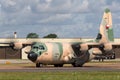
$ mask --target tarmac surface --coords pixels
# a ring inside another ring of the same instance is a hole
[[[14,60],[9,60],[5,59],[7,60],[0,60],[0,72],[48,72],[63,71],[118,71],[119,73],[120,69],[120,59],[110,60],[105,60],[105,62],[101,62],[94,60],[91,62],[86,63],[83,67],[72,67],[71,65],[65,64],[65,66],[63,67],[54,67],[50,65],[48,66],[44,65],[43,67],[37,68],[36,69],[35,64],[28,60],[18,60],[20,59],[16,60],[12,59]]]

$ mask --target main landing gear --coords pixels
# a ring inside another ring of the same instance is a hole
[[[78,58],[74,60],[74,64],[73,62],[72,65],[74,67],[82,67],[85,62],[86,61],[79,59],[81,58]]]
[[[54,67],[63,67],[63,64],[54,64]]]
[[[43,64],[41,63],[36,63],[36,67],[38,68],[43,66]],[[54,67],[63,67],[63,64],[54,64]]]

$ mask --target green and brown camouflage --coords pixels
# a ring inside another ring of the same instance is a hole
[[[115,41],[114,40],[112,24],[112,18],[111,13],[109,9],[106,9],[103,16],[102,21],[100,25],[99,33],[98,34],[96,39],[91,41],[83,42],[80,41],[80,42],[49,42],[50,43],[46,42],[45,43],[43,42],[37,42],[32,45],[32,48],[28,55],[28,58],[32,61],[36,63],[37,67],[40,67],[40,64],[52,64],[57,67],[62,67],[64,63],[65,64],[67,63],[71,64],[76,67],[80,67],[81,66],[85,63],[91,60],[96,56],[101,55],[105,53],[107,55],[108,51],[109,53],[113,53],[112,51],[112,47],[113,49],[111,42]]]
[[[64,61],[64,63],[68,61],[70,59],[74,57],[73,53],[74,55],[74,53],[72,49],[70,44],[68,43],[62,43],[58,42],[60,43],[47,43],[43,44],[39,43],[34,44],[34,48],[37,48],[38,44],[39,45],[43,47],[42,50],[37,50],[39,49],[31,50],[36,52],[33,52],[38,55],[39,55],[37,60],[35,61],[38,62],[46,64],[57,64],[55,63],[59,64],[57,63],[63,63]]]
[[[109,13],[110,11],[110,9],[106,8],[105,11],[105,13]]]
[[[88,42],[97,42],[103,44],[101,43],[113,42],[114,41],[114,37],[112,25],[112,16],[110,10],[111,9],[106,8],[104,12],[102,20],[100,25],[99,32],[96,39],[95,40],[87,41]]]
[[[114,41],[114,37],[112,25],[112,18],[110,10],[107,8],[104,13],[101,24],[100,25],[100,31],[99,32],[101,35],[102,36],[99,42],[102,43],[113,42]]]

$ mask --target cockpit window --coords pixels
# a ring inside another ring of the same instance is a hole
[[[38,49],[38,47],[34,46],[33,49]]]
[[[40,55],[47,50],[46,45],[43,43],[35,42],[37,43],[35,43],[31,46],[32,48],[31,47],[31,52],[33,52],[39,55]]]
[[[40,50],[45,50],[45,47],[42,45],[38,45],[40,46],[35,46],[32,48],[37,50],[39,49]]]
[[[34,46],[33,49],[37,51],[38,51],[38,47],[36,46]]]
[[[45,50],[44,46],[42,45],[40,45],[39,48],[41,50]]]

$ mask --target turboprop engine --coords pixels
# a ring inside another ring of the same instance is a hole
[[[81,67],[84,63],[88,62],[89,58],[89,54],[88,49],[89,51],[88,45],[84,43],[85,44],[74,44],[73,43],[72,48],[74,52],[76,57],[74,58],[73,59],[74,62],[71,64],[75,67]]]
[[[102,53],[102,51],[98,48],[90,48],[92,49],[88,50],[89,58],[89,60],[93,60],[91,59],[95,58],[96,55],[101,55]]]
[[[99,56],[104,55],[105,56],[110,54],[113,53],[112,49],[112,45],[110,43],[102,44],[96,44],[92,46],[89,45],[85,43],[81,44],[73,44],[72,47],[74,52],[76,56],[75,61],[73,65],[76,66],[80,66],[84,64],[84,63],[89,61],[93,59],[94,58],[99,55]]]
[[[114,54],[114,50],[111,48],[113,48],[111,44],[109,43],[105,43],[107,44],[101,44],[99,48],[102,52],[102,55],[107,56],[113,55]]]
[[[87,51],[88,49],[88,45],[86,44],[80,44],[80,51]]]
[[[83,55],[87,50],[88,52],[88,48],[89,49],[87,44],[73,44],[72,46],[73,50],[75,53],[77,57],[79,57]]]
[[[97,48],[92,48],[88,51],[90,55],[90,60],[93,59],[96,55],[100,55],[98,56],[102,55],[106,56],[114,53],[112,49],[112,45],[109,43],[105,43],[107,44],[100,44],[98,48],[96,47]]]
[[[23,46],[23,44],[19,42],[15,43],[11,42],[13,43],[10,43],[10,47],[13,49],[17,50],[22,48]]]
[[[109,43],[105,43],[107,44],[101,44],[99,47],[100,50],[109,51],[113,50],[112,49],[112,45]]]

